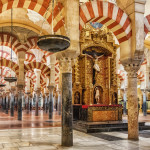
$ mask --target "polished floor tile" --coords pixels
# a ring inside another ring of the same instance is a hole
[[[49,128],[34,128],[18,129],[14,129],[0,130],[0,136],[1,134],[0,141],[0,150],[150,150],[150,139],[148,136],[150,132],[149,130],[145,131],[140,131],[140,136],[139,141],[133,141],[127,140],[127,132],[107,132],[97,133],[98,136],[93,135],[84,133],[78,131],[74,131],[73,138],[74,136],[74,146],[72,147],[62,147],[61,144],[61,127],[51,127]],[[118,140],[109,140],[112,138],[116,139]],[[143,134],[146,135],[144,138]]]

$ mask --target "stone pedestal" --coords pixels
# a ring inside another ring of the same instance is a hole
[[[53,119],[53,92],[54,86],[48,86],[49,92],[49,119]]]

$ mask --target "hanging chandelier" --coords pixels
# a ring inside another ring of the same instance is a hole
[[[40,36],[38,39],[38,40],[37,44],[39,48],[44,50],[47,51],[54,53],[66,50],[70,45],[70,41],[69,37],[61,35],[55,35],[53,27],[54,11],[54,0],[52,0],[52,34],[48,35]],[[49,5],[48,10],[50,6],[50,2]]]
[[[12,42],[13,28],[13,9],[11,9],[11,66],[12,64]],[[4,77],[4,80],[10,83],[16,82],[17,80],[17,78],[15,77]]]

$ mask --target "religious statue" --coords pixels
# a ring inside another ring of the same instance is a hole
[[[95,97],[97,105],[99,102],[100,97],[100,93],[98,87],[96,87],[96,92]]]
[[[101,86],[97,86],[96,88],[95,86],[94,93],[94,99],[95,99],[94,103],[97,104],[102,104],[103,94],[103,90]]]
[[[80,104],[80,93],[78,92],[76,92],[74,96],[74,104]]]

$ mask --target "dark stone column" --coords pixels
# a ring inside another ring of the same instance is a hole
[[[62,146],[73,146],[73,137],[72,120],[73,111],[72,108],[72,73],[62,73]]]
[[[7,92],[6,97],[6,114],[8,114],[8,110],[9,106],[8,107],[9,103],[8,105],[9,99],[9,94]]]
[[[58,90],[58,115],[61,115],[61,92],[62,91]]]
[[[20,120],[21,122],[22,118],[22,103],[23,89],[23,85],[18,85],[18,120]]]
[[[36,101],[35,112],[35,116],[38,116],[38,106],[40,93],[40,89],[37,89],[36,92]]]
[[[127,114],[126,105],[127,98],[126,95],[126,91],[124,89],[123,102],[123,115],[126,115]]]
[[[147,98],[146,95],[146,91],[144,89],[143,94],[143,105],[142,109],[143,113],[143,116],[146,116],[147,114],[147,106],[146,102]]]
[[[48,86],[49,92],[49,119],[53,119],[53,92],[54,86]]]
[[[27,110],[27,114],[29,114],[30,108],[30,93],[27,93],[27,106],[26,104],[27,108],[26,107]]]
[[[14,114],[14,93],[12,91],[10,101],[10,116],[12,116],[13,118]]]
[[[47,93],[45,97],[46,99],[45,105],[46,109],[46,114],[48,111],[48,103],[49,105],[48,100],[48,95]]]
[[[45,97],[47,96],[43,95],[43,111],[45,111]]]

